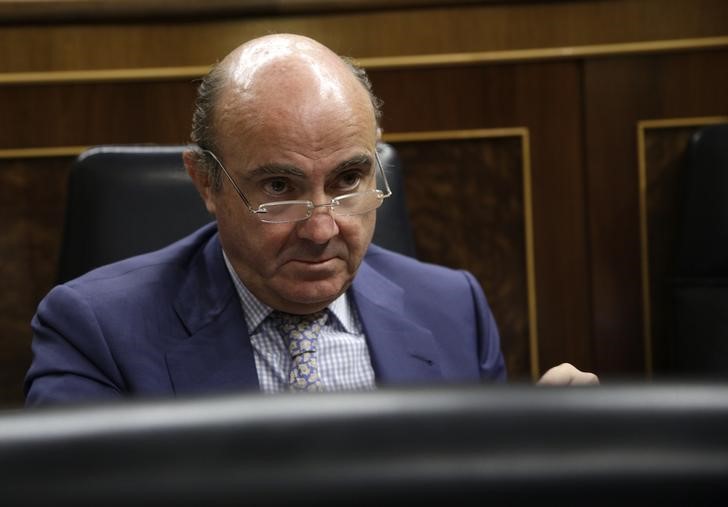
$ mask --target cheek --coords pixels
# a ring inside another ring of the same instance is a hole
[[[235,259],[237,271],[250,269],[263,275],[271,273],[278,253],[283,249],[290,235],[290,227],[279,225],[262,223],[255,217],[240,206],[229,208],[218,203],[218,208],[217,220],[221,241],[228,256]]]
[[[340,232],[347,244],[351,254],[354,256],[357,266],[365,252],[372,238],[374,230],[376,217],[375,213],[372,213],[358,217],[350,222],[341,224],[340,227]]]
[[[251,264],[273,264],[278,255],[285,247],[290,237],[290,231],[274,225],[257,222],[251,223],[247,222],[241,225],[236,233],[236,246],[239,250],[244,251]]]

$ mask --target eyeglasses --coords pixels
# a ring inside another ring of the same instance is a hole
[[[252,213],[261,221],[265,223],[287,223],[303,221],[311,217],[315,209],[328,207],[334,215],[345,216],[364,214],[380,207],[384,199],[392,195],[384,170],[378,155],[375,150],[375,159],[382,178],[385,190],[376,189],[345,194],[335,197],[329,203],[315,204],[309,200],[296,200],[276,201],[260,204],[257,208],[253,208],[247,198],[219,159],[212,151],[200,148],[202,152],[207,154],[215,160],[248,209]]]

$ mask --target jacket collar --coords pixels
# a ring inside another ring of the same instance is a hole
[[[253,352],[239,301],[225,264],[215,227],[203,247],[190,262],[187,275],[174,302],[174,308],[189,335],[166,354],[167,365],[176,395],[185,394],[259,388]]]
[[[190,263],[187,274],[176,298],[174,304],[175,310],[188,332],[192,335],[218,317],[232,301],[235,291],[234,286],[225,265],[218,234],[216,232],[209,237],[201,250],[197,252]]]
[[[379,385],[425,382],[441,379],[442,375],[437,360],[437,346],[430,331],[409,318],[404,303],[404,289],[378,272],[368,263],[366,256],[353,283],[351,291],[364,328],[377,381]]]

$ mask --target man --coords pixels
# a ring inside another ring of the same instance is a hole
[[[377,209],[387,190],[377,188],[377,172],[386,181],[376,155],[379,107],[364,73],[312,39],[293,35],[274,35],[255,39],[235,49],[201,83],[191,136],[198,147],[185,153],[183,162],[215,222],[163,250],[106,266],[52,290],[41,303],[32,323],[34,360],[26,378],[27,404],[97,400],[132,395],[179,395],[255,389],[271,393],[297,387],[308,390],[370,389],[378,386],[506,379],[496,324],[479,285],[470,273],[424,264],[371,245]],[[596,383],[596,377],[563,363],[542,377],[543,384]],[[316,316],[300,323],[296,316]],[[288,336],[291,329],[301,330],[297,337]]]

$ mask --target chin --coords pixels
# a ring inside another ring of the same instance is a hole
[[[290,301],[299,305],[314,306],[327,306],[346,290],[350,284],[349,280],[344,282],[340,280],[323,280],[321,281],[310,281],[298,282],[293,290],[285,292],[285,298]]]

